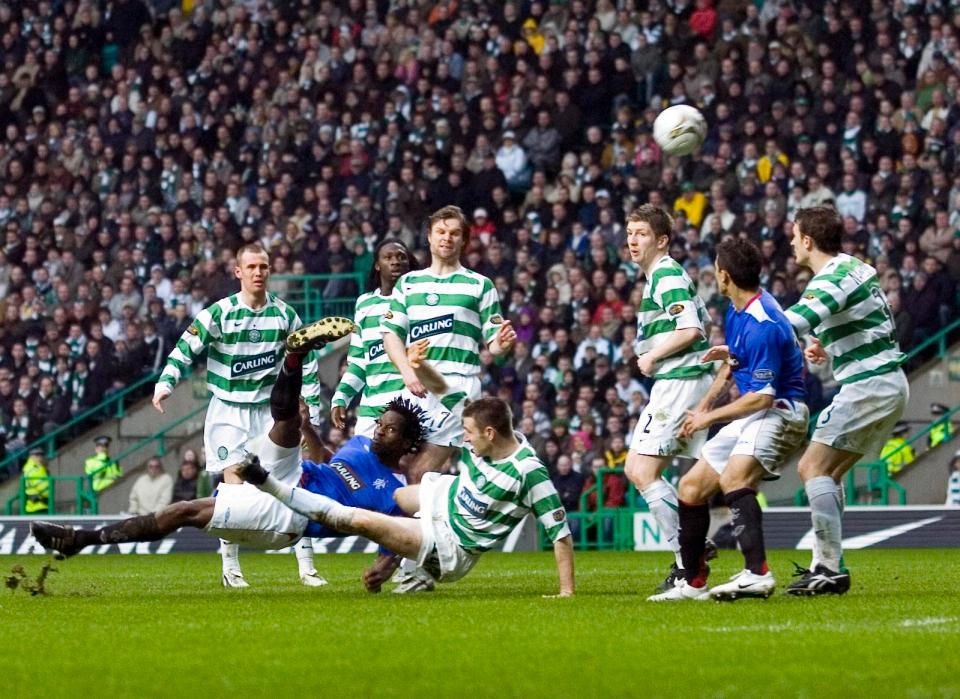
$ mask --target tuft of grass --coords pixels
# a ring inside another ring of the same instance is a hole
[[[81,556],[59,563],[57,575],[46,579],[45,596],[0,589],[0,654],[5,695],[54,697],[289,696],[308,692],[319,696],[555,697],[784,696],[817,697],[885,696],[960,697],[960,550],[868,550],[847,553],[854,584],[847,596],[799,599],[778,594],[769,599],[719,603],[652,604],[644,599],[666,572],[670,559],[662,553],[587,553],[577,555],[578,596],[571,599],[543,599],[558,586],[551,553],[487,555],[464,581],[420,595],[366,594],[359,579],[370,555],[320,555],[316,564],[331,585],[313,590],[299,585],[294,557],[244,553],[242,563],[250,590],[225,590],[219,586],[219,558],[203,554]],[[790,560],[806,563],[807,552],[773,551],[769,559],[781,589],[789,582]],[[17,564],[34,580],[47,560],[44,556],[0,557],[3,575]],[[711,581],[719,582],[743,566],[738,552],[722,552]]]

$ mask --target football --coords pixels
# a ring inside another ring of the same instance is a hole
[[[705,118],[700,111],[690,105],[675,105],[664,110],[656,118],[653,128],[653,137],[664,153],[671,155],[687,155],[700,147],[706,137],[707,125]]]

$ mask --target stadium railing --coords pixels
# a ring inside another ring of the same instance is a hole
[[[333,315],[353,318],[356,295],[327,298],[323,295],[326,283],[336,280],[350,280],[354,282],[358,293],[362,292],[365,275],[359,272],[333,274],[295,275],[282,274],[270,276],[270,291],[275,291],[284,301],[294,307],[298,314],[304,322],[311,322],[320,318]]]
[[[931,358],[935,357],[940,360],[946,359],[951,339],[960,339],[960,318],[957,318],[932,336],[912,348],[907,352],[903,367],[908,372],[917,366],[918,360]],[[811,416],[808,426],[808,437],[812,434],[822,411],[819,411]],[[928,351],[932,347],[936,349],[931,355]]]
[[[96,405],[76,415],[67,422],[22,448],[10,454],[0,462],[0,473],[18,471],[22,462],[32,448],[42,448],[49,460],[57,455],[57,445],[78,435],[86,425],[96,419],[98,422],[108,417],[121,418],[126,414],[127,404],[137,398],[136,394],[148,384],[155,382],[160,373],[152,373],[144,376],[132,384],[106,398]]]
[[[73,476],[48,476],[47,480],[50,485],[48,492],[48,510],[43,514],[56,514],[57,507],[56,488],[57,482],[75,482],[76,496],[73,503],[72,513],[99,515],[98,494],[93,488],[93,480],[100,472],[112,466],[108,464],[100,469],[89,474]],[[162,457],[167,453],[170,432],[205,410],[207,405],[200,404],[183,416],[164,426],[153,433],[144,437],[118,454],[114,459],[122,467],[124,461],[137,452],[156,442],[156,449],[150,454]],[[7,515],[13,515],[15,506],[19,507],[19,513],[26,512],[26,492],[27,478],[21,476],[17,493],[7,501],[5,509]]]
[[[578,511],[567,513],[568,520],[574,530],[574,545],[579,550],[632,550],[634,546],[634,513],[648,510],[647,505],[632,483],[628,483],[625,498],[625,505],[621,507],[604,507],[604,491],[603,482],[606,475],[615,475],[625,477],[624,468],[597,468],[597,480],[580,495]],[[539,542],[544,546],[550,542],[543,534],[541,525]],[[590,499],[592,495],[596,496],[597,507],[590,509]]]
[[[47,481],[47,510],[36,514],[40,515],[55,514],[56,510],[57,491],[60,484],[72,484],[74,489],[75,514],[98,514],[96,493],[92,489],[91,480],[88,476],[78,475],[76,476],[48,476],[43,479],[31,479],[32,481],[43,480]],[[5,510],[6,516],[11,516],[18,512],[22,514],[26,512],[26,478],[21,478],[17,493],[6,502]]]
[[[897,504],[905,505],[907,501],[907,491],[889,472],[889,462],[909,446],[917,457],[950,442],[957,435],[957,430],[952,428],[952,417],[960,412],[960,403],[941,416],[932,421],[906,440],[904,444],[887,454],[884,459],[858,464],[848,472],[845,484],[846,501],[848,505],[862,504],[887,505],[891,504],[890,492],[895,493]],[[916,448],[924,444],[923,440],[934,430],[945,425],[951,425],[951,429],[946,431],[945,439],[929,449],[920,450]],[[808,504],[802,487],[795,494],[795,504],[802,506]],[[899,475],[909,470],[911,464],[905,464]]]

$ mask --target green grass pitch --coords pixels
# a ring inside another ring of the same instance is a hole
[[[586,553],[577,555],[577,598],[544,600],[540,595],[555,592],[556,574],[551,554],[488,554],[466,579],[432,593],[403,597],[386,593],[371,595],[362,590],[358,576],[372,556],[332,555],[318,557],[318,566],[332,584],[317,590],[299,586],[294,557],[244,552],[242,559],[250,590],[220,589],[218,556],[200,554],[83,556],[57,563],[43,597],[0,588],[0,685],[8,697],[382,697],[743,697],[960,697],[960,549],[855,551],[848,555],[854,587],[844,598],[793,599],[778,593],[768,600],[655,605],[643,599],[669,564],[666,554]],[[790,560],[807,563],[807,552],[775,551],[769,557],[782,589],[789,580]],[[714,583],[735,572],[742,562],[738,553],[725,551],[714,565]],[[36,576],[46,557],[0,557],[2,575],[18,562]]]

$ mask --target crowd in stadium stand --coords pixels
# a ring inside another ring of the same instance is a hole
[[[485,356],[484,388],[514,401],[519,427],[562,475],[622,463],[627,432],[646,399],[646,385],[632,361],[640,281],[624,247],[624,214],[647,200],[676,213],[676,237],[670,253],[684,263],[718,326],[723,313],[711,262],[714,246],[726,235],[746,235],[761,247],[765,261],[763,283],[785,307],[798,298],[809,275],[789,255],[790,215],[799,207],[833,202],[847,222],[843,249],[877,266],[905,349],[934,334],[956,312],[960,257],[960,49],[955,9],[944,2],[817,2],[712,0],[482,1],[184,0],[8,0],[0,5],[0,424],[8,453],[161,365],[170,347],[199,308],[235,290],[231,255],[242,243],[260,240],[271,250],[275,272],[367,271],[373,245],[384,236],[397,236],[425,254],[425,216],[446,203],[461,206],[473,222],[465,264],[493,278],[520,338],[515,355],[502,365]],[[661,108],[682,102],[702,109],[710,127],[701,152],[685,159],[666,157],[651,139],[651,123]]]

